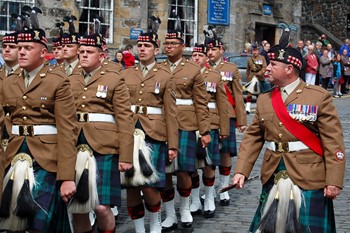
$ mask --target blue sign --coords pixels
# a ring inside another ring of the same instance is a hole
[[[142,29],[134,28],[130,28],[130,39],[134,39],[137,40],[139,35],[144,32],[143,31]]]
[[[229,25],[230,11],[230,0],[208,0],[208,24],[219,25]]]
[[[264,3],[263,8],[263,14],[266,15],[272,15],[272,6],[270,5],[265,5]]]

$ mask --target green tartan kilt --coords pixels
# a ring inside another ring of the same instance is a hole
[[[317,190],[306,190],[302,189],[302,204],[301,206],[299,220],[303,227],[303,233],[336,233],[335,220],[333,205],[333,200],[329,198],[325,198],[324,195],[323,189]],[[258,225],[260,221],[269,192],[273,186],[274,182],[274,175],[268,181],[262,188],[262,192],[260,196],[259,204],[251,224],[249,231],[254,233],[258,229]],[[281,161],[275,173],[276,173],[282,170],[286,170],[283,160]]]

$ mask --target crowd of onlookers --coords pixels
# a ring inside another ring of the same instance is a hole
[[[303,66],[299,77],[304,80],[306,83],[314,85],[319,85],[326,89],[333,88],[333,97],[339,98],[344,94],[349,94],[350,62],[350,39],[347,38],[339,50],[335,49],[327,38],[325,34],[322,34],[316,42],[299,40],[296,47],[303,56]],[[265,40],[262,40],[260,48],[260,55],[264,56],[268,66],[269,62],[267,53],[270,48],[270,44]],[[251,53],[251,49],[252,45],[250,43],[246,43],[242,52],[245,53]]]

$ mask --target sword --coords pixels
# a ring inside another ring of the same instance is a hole
[[[217,191],[218,193],[222,193],[232,189],[236,187],[238,185],[236,184],[231,184],[227,186],[222,188]],[[251,182],[251,181],[256,179],[260,177],[258,174],[257,176],[254,176],[249,178],[244,182],[246,183]]]

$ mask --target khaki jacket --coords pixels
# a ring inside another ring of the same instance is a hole
[[[69,78],[72,84],[72,89],[74,94],[76,110],[77,112],[92,113],[110,114],[114,116],[116,123],[106,122],[78,122],[79,130],[83,130],[87,141],[93,150],[101,154],[119,154],[119,162],[133,162],[133,137],[134,127],[132,123],[132,114],[129,101],[130,97],[126,87],[124,78],[118,71],[104,71],[100,69],[96,71],[87,84],[85,84],[84,75],[82,69],[77,73],[73,73]],[[103,86],[108,89],[105,97],[97,97],[98,92],[98,88]]]
[[[232,106],[227,100],[227,102],[230,118],[236,118],[237,120],[237,125],[239,126],[243,126],[247,125],[246,113],[244,105],[243,95],[243,91],[242,86],[240,82],[241,80],[241,76],[237,67],[235,64],[224,61],[223,61],[219,63],[219,65],[214,69],[219,72],[223,75],[223,72],[228,72],[232,73],[232,81],[224,80],[224,83],[228,88],[235,102],[235,110]]]
[[[247,82],[251,81],[254,76],[255,76],[260,80],[264,80],[264,74],[266,66],[267,66],[266,61],[264,56],[260,55],[256,56],[258,57],[253,57],[253,56],[248,59],[248,62],[246,72]]]
[[[345,168],[345,155],[343,160],[337,156],[339,151],[344,153],[344,144],[342,127],[335,107],[332,102],[332,98],[330,94],[322,88],[314,85],[307,85],[302,81],[297,87],[288,97],[285,102],[286,107],[290,104],[296,104],[314,106],[318,106],[316,121],[303,121],[302,123],[316,135],[320,138],[323,146],[324,154],[323,158],[309,149],[292,152],[275,152],[267,149],[263,157],[263,161],[261,169],[261,180],[264,185],[273,174],[282,158],[285,162],[286,168],[290,177],[295,184],[307,190],[312,190],[321,189],[328,185],[334,185],[342,188]],[[271,103],[271,91],[260,95],[257,102],[257,109],[256,114],[251,124],[247,129],[241,144],[236,164],[235,173],[241,173],[248,177],[257,159],[265,141],[280,142],[288,142],[299,141],[294,135],[290,133],[280,121],[275,113]]]
[[[207,98],[209,103],[216,103],[216,109],[209,108],[211,127],[211,129],[220,129],[220,135],[229,136],[230,125],[229,124],[229,114],[227,106],[227,101],[228,103],[226,92],[224,88],[224,81],[221,80],[221,74],[216,71],[206,69],[202,74],[206,84],[207,94]]]
[[[65,74],[57,70],[53,70],[46,64],[38,73],[27,90],[24,85],[23,70],[16,72],[4,79],[0,96],[6,110],[9,114],[11,125],[9,142],[5,154],[5,165],[8,167],[11,161],[18,151],[24,140],[24,136],[11,135],[13,125],[56,125],[58,133],[54,135],[26,136],[27,144],[32,155],[42,168],[51,172],[57,172],[57,180],[74,180],[75,174],[75,164],[77,152],[75,147],[77,139],[78,133],[75,111],[74,100],[69,80],[65,76]]]
[[[123,70],[123,66],[119,63],[116,63],[112,61],[105,59],[101,62],[101,69],[106,71],[111,70],[112,70],[120,72]]]
[[[140,65],[123,70],[122,74],[126,77],[126,82],[130,95],[130,101],[132,105],[162,108],[162,114],[154,114],[134,113],[134,124],[140,121],[142,127],[146,134],[147,135],[152,138],[159,141],[168,141],[168,149],[178,149],[178,124],[176,118],[175,93],[175,86],[170,73],[166,69],[161,68],[159,64],[154,65],[144,78],[142,74]]]
[[[208,106],[207,107],[208,102],[206,98],[206,93],[203,76],[201,75],[199,67],[195,63],[188,61],[184,57],[182,59],[173,72],[173,80],[176,86],[176,99],[193,99],[193,105],[177,105],[177,119],[179,126],[180,130],[190,131],[199,130],[200,135],[206,133],[204,132],[210,131],[210,120]],[[171,72],[169,63],[166,60],[162,65],[165,69]]]

